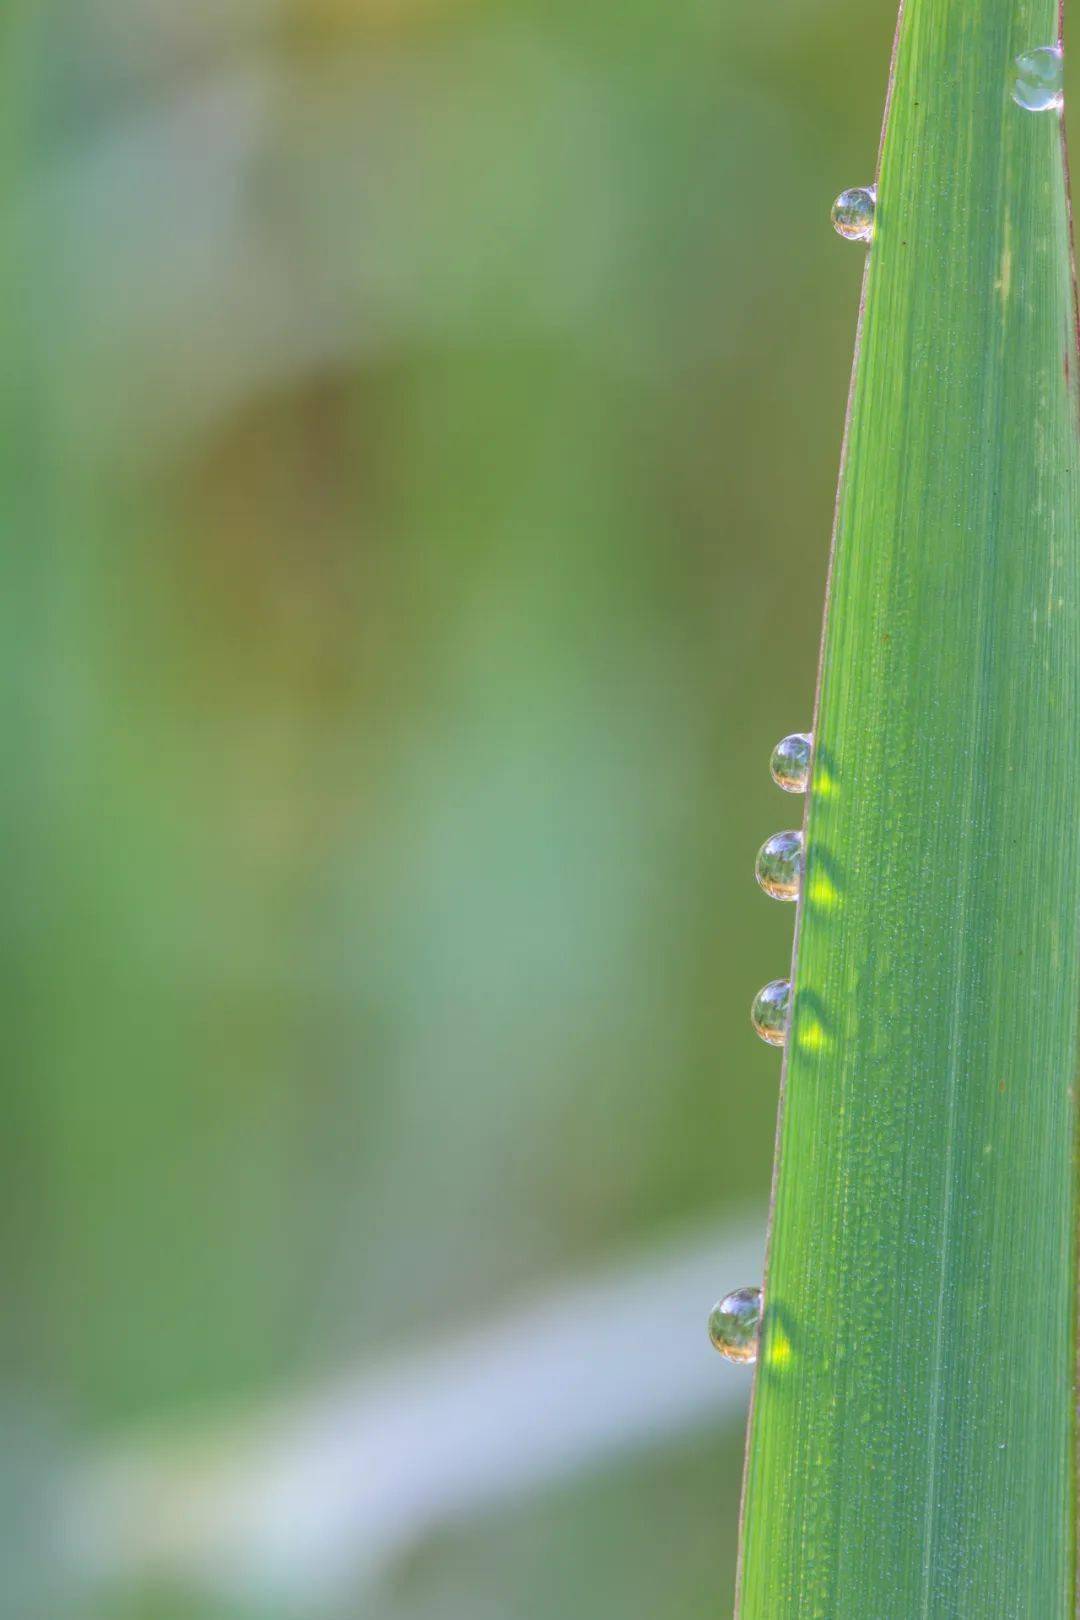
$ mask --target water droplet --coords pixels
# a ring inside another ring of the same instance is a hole
[[[1034,112],[1061,109],[1064,97],[1064,76],[1063,53],[1060,45],[1040,46],[1015,58],[1017,75],[1013,89],[1013,100],[1023,109]]]
[[[725,1296],[713,1307],[708,1320],[709,1337],[714,1347],[728,1360],[737,1363],[753,1363],[757,1360],[762,1303],[761,1288],[749,1287],[735,1290]]]
[[[783,1045],[786,1039],[790,1008],[791,992],[790,982],[786,978],[769,982],[759,991],[752,1004],[751,1019],[757,1034],[766,1042],[773,1045]]]
[[[812,751],[812,738],[810,734],[795,733],[787,736],[778,743],[771,756],[770,767],[773,781],[786,792],[796,793],[805,792],[809,782]]]
[[[876,186],[852,188],[844,191],[834,202],[831,213],[832,224],[837,233],[846,239],[868,243],[873,239],[876,207]]]
[[[791,830],[775,834],[766,841],[758,855],[756,865],[757,881],[764,891],[776,900],[795,901],[798,896],[803,866],[803,836],[801,831]]]

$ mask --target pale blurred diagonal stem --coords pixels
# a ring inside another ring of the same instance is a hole
[[[63,1544],[75,1549],[77,1570],[93,1584],[109,1585],[166,1576],[252,1600],[311,1602],[375,1584],[430,1532],[699,1428],[739,1422],[746,1406],[748,1379],[719,1375],[702,1327],[702,1303],[716,1291],[718,1277],[757,1276],[762,1259],[759,1222],[730,1229],[699,1231],[557,1289],[460,1336],[434,1334],[429,1345],[321,1390],[298,1394],[243,1420],[170,1444],[166,1439],[119,1443],[79,1468],[67,1484]]]

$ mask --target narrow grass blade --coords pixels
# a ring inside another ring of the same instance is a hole
[[[745,1481],[738,1611],[743,1620],[1065,1619],[1074,1613],[1075,1107],[1080,896],[1080,549],[1075,320],[1061,123],[1057,110],[1026,112],[1012,99],[1016,55],[1058,39],[1052,0],[907,0],[899,28],[839,497],[815,731],[816,743],[760,1355]]]

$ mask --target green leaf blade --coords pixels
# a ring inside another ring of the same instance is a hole
[[[816,746],[766,1296],[766,1320],[748,1448],[739,1601],[741,1620],[1067,1617],[1073,1614],[1074,1159],[1080,895],[1080,467],[1068,207],[1058,115],[1023,111],[1011,99],[1014,56],[1057,37],[1057,14],[1045,0],[907,0],[898,38],[838,509],[815,738]]]

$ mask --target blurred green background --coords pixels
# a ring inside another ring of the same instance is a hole
[[[710,1356],[704,1315],[764,1221],[780,1065],[748,1027],[752,992],[788,969],[792,916],[753,885],[756,846],[802,811],[769,783],[767,753],[780,734],[809,726],[830,522],[863,256],[828,229],[832,195],[872,175],[895,11],[850,0],[623,0],[10,0],[0,30],[3,59],[3,427],[6,938],[12,1085],[3,1143],[7,1293],[4,1405],[12,1421],[0,1468],[9,1613],[117,1619],[700,1620],[730,1613],[746,1377]],[[674,1275],[695,1283],[664,1327],[656,1300]]]

